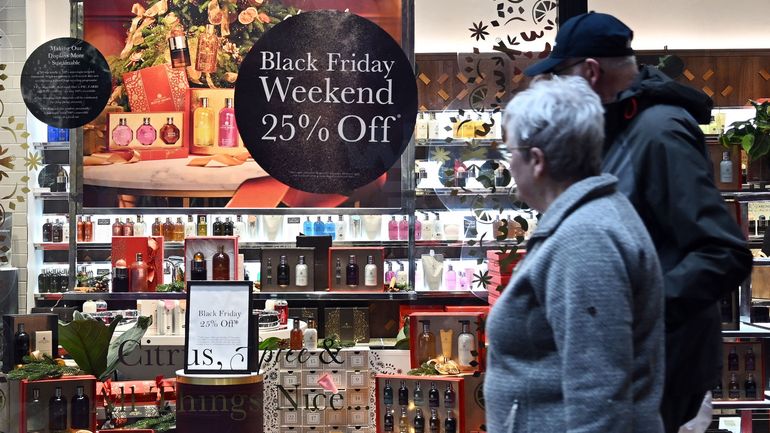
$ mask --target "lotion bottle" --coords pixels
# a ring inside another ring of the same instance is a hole
[[[473,370],[473,366],[471,364],[475,359],[472,352],[476,351],[476,340],[473,334],[469,333],[469,328],[470,320],[460,320],[462,327],[462,332],[457,336],[458,358],[458,364],[461,370],[466,371]]]

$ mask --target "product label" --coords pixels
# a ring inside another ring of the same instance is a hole
[[[97,219],[97,225],[104,226],[110,226],[111,224],[110,219]]]
[[[287,220],[287,224],[300,224],[301,220],[301,218],[299,217],[288,217]]]

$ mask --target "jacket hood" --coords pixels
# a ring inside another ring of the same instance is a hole
[[[682,107],[690,113],[700,125],[710,123],[713,101],[708,95],[697,89],[678,83],[667,76],[656,68],[646,65],[637,76],[631,87],[619,94],[618,102],[623,103],[635,97],[640,105],[639,110],[654,105],[662,104]]]

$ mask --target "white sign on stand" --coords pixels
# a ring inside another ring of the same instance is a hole
[[[255,345],[257,338],[253,329],[251,301],[251,291],[252,283],[248,281],[190,281],[188,285],[186,320],[185,374],[246,374],[251,373],[256,362]]]

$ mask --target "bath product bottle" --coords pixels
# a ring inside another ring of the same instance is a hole
[[[114,269],[114,276],[112,280],[112,292],[117,293],[129,292],[129,275],[128,270],[125,266],[125,260],[120,260],[121,266],[116,265]]]
[[[314,235],[313,228],[313,224],[310,220],[310,219],[309,215],[308,217],[307,215],[306,220],[303,224],[303,232],[306,236],[310,236]]]
[[[406,407],[402,406],[401,408],[401,412],[399,422],[399,432],[402,433],[408,433],[409,431],[409,424],[407,414]]]
[[[84,241],[87,242],[92,242],[93,240],[93,223],[91,219],[91,216],[87,216],[84,225]]]
[[[428,121],[428,138],[432,140],[436,140],[445,138],[446,134],[442,134],[440,126],[440,122],[437,119],[435,113],[430,113]]]
[[[195,69],[201,72],[208,73],[216,72],[217,68],[217,53],[219,46],[219,39],[216,34],[215,26],[211,24],[207,24],[204,32],[199,34],[198,39],[198,43],[196,57],[196,64]]]
[[[416,120],[415,125],[415,132],[414,137],[416,141],[423,143],[428,140],[428,121],[425,117],[424,113],[421,112]]]
[[[272,265],[271,258],[268,258],[266,264],[265,272],[266,280],[266,285],[271,285],[272,283]]]
[[[409,392],[407,387],[405,381],[402,380],[398,391],[398,399],[399,405],[406,406],[409,404]]]
[[[203,253],[199,251],[195,253],[191,262],[190,275],[190,279],[193,281],[200,281],[207,280],[207,267],[205,259]]]
[[[451,329],[440,329],[439,332],[442,359],[446,361],[452,360],[454,339],[453,337],[454,333],[454,330],[450,328]]]
[[[300,255],[298,259],[298,263],[295,267],[295,285],[299,287],[306,287],[308,284],[308,266],[305,262],[305,255]]]
[[[233,105],[233,98],[225,98],[225,107],[220,110],[219,115],[219,146],[227,148],[237,147],[239,134],[238,133]]]
[[[422,239],[426,240],[430,240],[434,239],[434,225],[432,221],[431,223],[429,216],[431,215],[428,213],[425,214],[426,217],[422,225]]]
[[[207,236],[208,230],[207,223],[207,219],[205,215],[199,215],[198,217],[197,230],[197,235],[200,236]]]
[[[176,25],[172,30],[168,39],[168,43],[171,57],[171,63],[173,68],[184,68],[191,65],[191,60],[185,32],[181,25]]]
[[[204,97],[200,97],[200,106],[194,110],[193,116],[194,118],[194,124],[193,133],[195,146],[214,146],[214,130],[215,114],[212,108],[209,107],[208,98]]]
[[[153,144],[157,137],[157,132],[155,128],[150,124],[150,118],[148,117],[143,118],[143,123],[137,130],[137,139],[143,146],[148,146]]]
[[[436,358],[436,340],[434,335],[430,330],[430,320],[423,320],[419,322],[422,324],[422,333],[418,336],[417,347],[417,359],[419,366],[432,359]]]
[[[188,215],[187,221],[184,226],[184,237],[192,237],[196,235],[196,232],[197,228],[194,219],[193,215]]]
[[[428,395],[429,407],[434,408],[440,407],[439,406],[439,392],[436,386],[435,382],[431,382],[431,387],[428,393]]]
[[[212,232],[213,236],[223,236],[224,234],[224,228],[223,224],[220,219],[220,217],[215,217],[215,221],[212,225]]]
[[[414,404],[418,406],[424,404],[424,397],[420,382],[418,381],[415,385],[413,396]]]
[[[142,261],[142,253],[136,253],[136,261],[130,265],[130,270],[129,272],[130,276],[129,280],[131,292],[148,292],[148,265]]]
[[[134,236],[134,228],[135,224],[132,222],[131,218],[127,218],[125,223],[123,225],[122,235],[125,236]]]
[[[162,235],[164,239],[164,241],[173,241],[174,233],[174,225],[170,217],[167,217],[165,222],[163,223],[162,228]]]
[[[744,389],[745,395],[747,399],[756,399],[757,395],[757,385],[755,381],[754,382],[754,377],[753,373],[748,373],[746,381],[744,383]]]
[[[324,230],[326,235],[331,236],[333,242],[335,240],[336,236],[336,227],[334,222],[333,221],[331,216],[328,216],[327,222],[325,224],[325,228]]]
[[[722,160],[720,163],[720,182],[725,183],[731,183],[733,180],[733,164],[730,158],[730,151],[724,151],[722,155]]]
[[[290,283],[290,271],[289,267],[287,263],[287,259],[285,255],[281,255],[279,264],[277,268],[277,282],[280,287],[287,287]]]
[[[123,230],[123,224],[120,219],[121,218],[116,218],[116,219],[112,226],[112,236],[122,236]]]
[[[126,118],[119,118],[119,124],[112,130],[112,139],[115,144],[119,146],[128,146],[133,139],[133,132],[127,124]]]
[[[455,418],[452,410],[451,409],[447,411],[447,416],[444,423],[445,427],[444,429],[444,433],[457,433],[457,422]]]
[[[45,419],[46,409],[40,399],[40,390],[37,388],[32,388],[32,399],[27,404],[26,431],[30,433],[40,433],[45,431],[46,427],[46,417]]]
[[[313,234],[317,236],[323,236],[325,233],[325,225],[321,218],[321,216],[318,216],[316,222],[313,223]]]
[[[416,414],[413,421],[414,433],[425,433],[425,421],[422,410],[419,406],[416,410]]]
[[[359,286],[359,268],[356,262],[356,255],[349,255],[349,262],[346,268],[346,285],[352,288]]]
[[[386,379],[385,381],[385,385],[383,389],[383,398],[384,404],[388,405],[392,405],[393,403],[393,390],[390,384],[390,381]]]
[[[445,284],[446,290],[456,290],[456,286],[457,278],[456,272],[453,270],[453,266],[449,263],[445,276]]]
[[[340,258],[339,258],[336,259],[335,272],[335,281],[337,286],[341,286],[342,282],[341,260]]]
[[[421,240],[422,238],[422,224],[415,214],[415,240]]]
[[[377,273],[378,275],[377,267],[374,263],[373,256],[369,255],[367,258],[367,263],[364,270],[365,271],[364,280],[364,285],[368,287],[373,287],[377,286]]]
[[[318,348],[318,336],[316,327],[315,320],[311,319],[307,319],[307,327],[303,334],[303,348],[310,350],[314,350]]]
[[[755,361],[755,355],[752,348],[748,346],[748,348],[744,355],[745,369],[747,371],[754,371],[756,362]]]
[[[43,224],[42,229],[42,238],[43,242],[52,242],[52,230],[53,226],[49,219],[46,219],[46,222]]]
[[[393,281],[393,280],[396,276],[396,274],[393,270],[392,268],[392,264],[389,260],[387,263],[387,270],[385,274],[385,285],[389,286]]]
[[[730,380],[728,386],[728,399],[740,399],[740,387],[737,380],[736,374],[734,371],[731,375]]]
[[[399,270],[396,274],[396,281],[399,286],[405,286],[408,282],[408,275],[406,271],[405,270],[404,264],[399,262]]]
[[[347,239],[347,234],[346,236],[347,229],[347,225],[344,219],[344,215],[339,215],[338,220],[335,224],[336,240],[343,241]]]
[[[91,429],[90,420],[90,405],[88,396],[84,395],[84,386],[77,386],[76,391],[76,395],[71,398],[71,428],[76,429]]]
[[[440,240],[442,239],[443,231],[443,224],[440,219],[440,215],[438,212],[434,212],[434,214],[436,218],[433,225],[433,239],[436,240]]]
[[[224,248],[223,244],[218,246],[218,251],[212,258],[212,280],[230,280],[230,259],[228,255],[224,252]]]
[[[431,415],[429,423],[430,432],[433,433],[439,433],[440,429],[440,419],[438,418],[437,409],[435,408],[431,408]]]
[[[404,214],[401,221],[399,221],[398,226],[398,239],[401,240],[408,240],[409,225],[406,214],[405,216]]]
[[[224,223],[223,224],[223,234],[226,236],[233,236],[234,230],[234,224],[230,217],[226,217],[226,219]]]
[[[173,117],[167,117],[167,123],[161,128],[160,133],[161,140],[168,145],[173,145],[179,140],[180,136],[180,129],[172,122],[174,121]]]
[[[456,394],[451,383],[447,383],[446,388],[444,394],[444,404],[445,408],[455,408]]]
[[[458,271],[458,279],[459,289],[462,290],[467,290],[468,288],[468,280],[464,272],[460,271],[459,273]]]
[[[134,225],[134,235],[137,236],[145,236],[146,232],[146,223],[145,223],[143,218],[141,215],[137,215],[137,220],[135,224]]]
[[[398,223],[395,216],[392,216],[390,221],[388,223],[388,236],[389,240],[398,240],[399,236],[398,231]]]
[[[350,240],[356,240],[361,237],[362,229],[362,223],[360,215],[351,215],[350,220],[351,218],[350,236]]]
[[[739,357],[737,353],[737,350],[735,346],[732,346],[728,355],[728,370],[731,371],[735,371],[739,370]]]
[[[24,323],[19,323],[17,326],[17,331],[14,337],[15,354],[13,361],[15,365],[24,364],[23,358],[29,355],[30,351],[30,339],[29,334],[25,332],[25,327]]]
[[[294,317],[292,321],[293,327],[290,333],[290,349],[295,350],[301,350],[303,346],[303,332],[300,328],[301,321],[299,317]]]
[[[392,406],[388,405],[385,411],[383,423],[383,430],[389,433],[394,431],[394,419],[392,410]]]
[[[49,417],[49,423],[48,428],[52,431],[66,431],[68,427],[68,416],[67,401],[62,396],[62,391],[61,387],[56,387],[54,396],[50,398],[48,407]]]
[[[185,225],[181,217],[177,217],[177,220],[174,225],[173,234],[173,241],[180,242],[184,240],[185,229]]]
[[[242,215],[237,215],[236,220],[233,224],[233,235],[240,237],[242,240],[246,238],[247,232],[246,224],[242,219]]]

